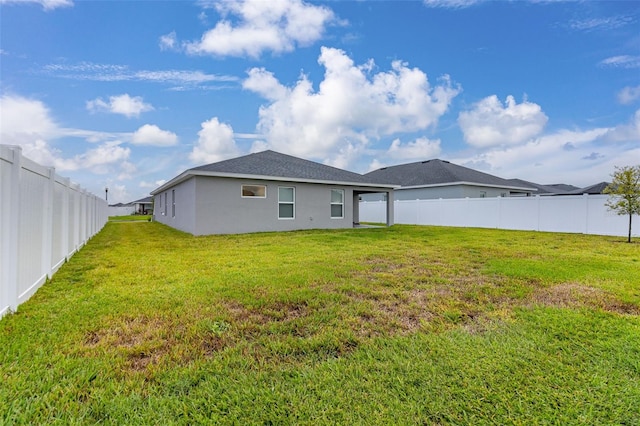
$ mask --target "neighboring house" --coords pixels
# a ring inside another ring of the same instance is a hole
[[[582,188],[576,189],[565,193],[562,195],[580,195],[585,194],[594,195],[603,194],[604,189],[609,185],[609,182],[600,182],[593,185]]]
[[[387,225],[393,225],[393,184],[380,184],[368,177],[355,173],[272,151],[264,151],[187,170],[151,192],[155,201],[155,220],[194,235],[221,234],[325,228],[350,228],[359,222],[359,198],[362,194],[383,193],[387,198],[386,217]]]
[[[436,159],[386,167],[368,173],[364,175],[376,182],[400,185],[395,191],[394,199],[399,200],[431,199],[448,198],[470,198],[524,196],[529,196],[536,192],[536,188],[531,185],[514,183],[502,178],[451,163],[447,161]],[[380,200],[380,196],[363,196],[362,199],[368,201]]]
[[[543,196],[551,195],[555,195],[564,194],[567,190],[562,188],[570,187],[576,189],[576,187],[572,187],[569,185],[562,184],[544,185],[539,184],[519,179],[507,179],[508,182],[515,186],[522,186],[534,188],[536,189],[535,195],[545,195]]]
[[[153,196],[149,196],[135,201],[133,203],[135,207],[134,212],[136,214],[153,215]]]

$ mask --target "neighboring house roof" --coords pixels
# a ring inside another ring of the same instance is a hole
[[[520,190],[535,191],[533,186],[515,184],[505,179],[438,159],[417,162],[386,167],[367,173],[366,176],[376,181],[401,185],[402,189],[416,187],[444,186],[458,184],[478,185]]]
[[[558,189],[557,190],[557,192],[568,192],[581,189],[573,185],[565,184],[547,184],[543,186],[545,186]]]
[[[148,204],[153,202],[153,197],[151,196],[149,196],[132,202],[132,204]]]
[[[507,179],[507,181],[516,186],[522,186],[531,187],[537,189],[536,194],[544,195],[555,194],[563,193],[563,191],[554,186],[543,185],[527,181],[520,179]]]
[[[369,177],[352,172],[269,150],[260,152],[197,167],[190,169],[151,192],[154,195],[192,176],[207,176],[286,181],[321,183],[346,184],[359,186],[393,188],[396,186],[388,183],[382,185]]]
[[[589,194],[593,195],[602,194],[604,190],[609,184],[608,182],[600,182],[593,185],[578,189],[565,193],[567,195],[574,195]]]

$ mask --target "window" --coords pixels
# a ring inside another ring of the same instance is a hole
[[[480,191],[480,196],[478,197],[482,198],[485,198],[486,196],[486,191]]]
[[[331,218],[344,218],[344,190],[340,190],[332,189],[331,192],[331,206],[330,204],[331,212]]]
[[[242,198],[266,198],[266,186],[262,185],[242,185]]]
[[[278,187],[278,219],[295,219],[295,188],[291,187]]]
[[[175,217],[175,190],[172,190],[172,217]]]
[[[164,194],[164,214],[166,217],[167,213],[167,204],[168,206],[167,198],[168,196],[166,191]]]

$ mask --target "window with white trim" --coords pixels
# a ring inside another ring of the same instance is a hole
[[[241,190],[241,194],[242,198],[266,198],[266,185],[242,185]]]
[[[331,201],[330,205],[331,213],[331,219],[335,218],[340,219],[344,218],[344,190],[331,189]]]
[[[278,219],[295,219],[295,187],[278,187]]]

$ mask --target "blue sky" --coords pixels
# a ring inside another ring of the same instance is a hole
[[[467,0],[305,2],[292,0],[230,1],[136,1],[0,0],[0,134],[2,143],[21,145],[25,156],[48,166],[98,195],[108,186],[110,203],[137,200],[187,168],[266,149],[271,149],[362,173],[382,166],[439,158],[507,178],[520,178],[544,184],[560,182],[584,186],[608,179],[616,166],[640,164],[640,3],[629,1],[513,1],[491,2]]]

